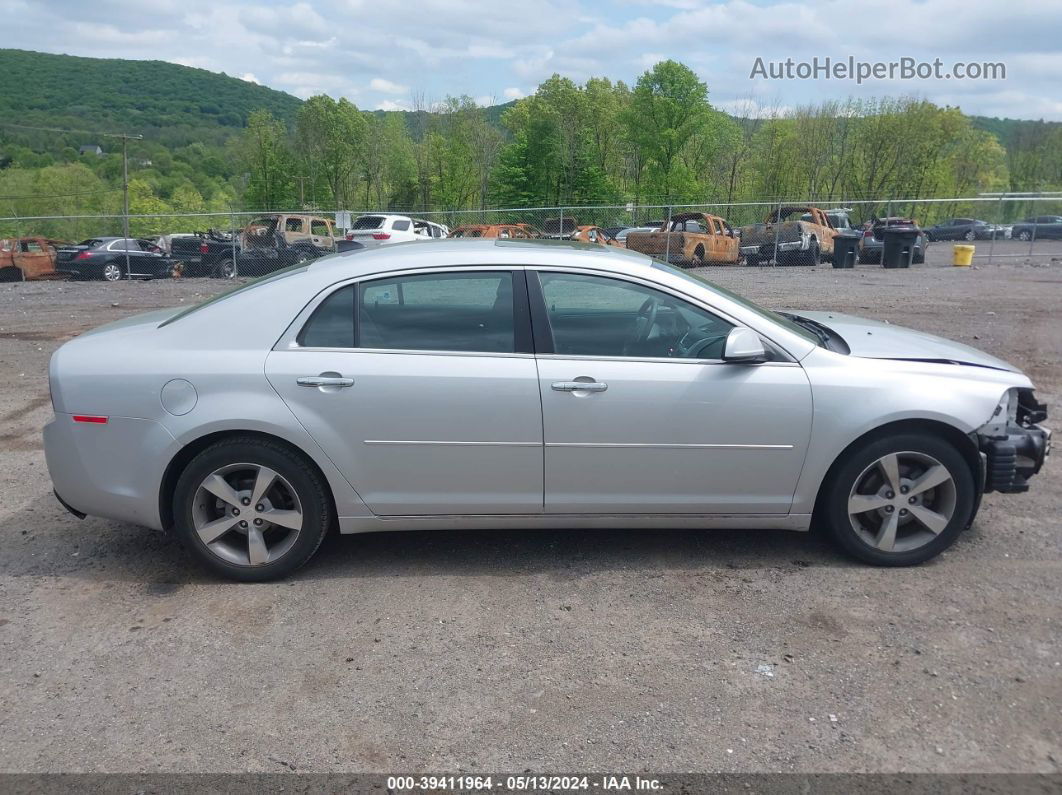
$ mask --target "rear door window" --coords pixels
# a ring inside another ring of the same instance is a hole
[[[329,225],[326,221],[318,219],[311,220],[311,234],[315,236],[331,236],[331,231]]]
[[[506,272],[467,272],[460,273],[422,274],[362,282],[358,309],[359,347],[398,350],[427,350],[465,352],[510,353],[515,352],[515,328],[512,273]]]
[[[285,222],[285,231],[300,233],[304,231],[304,223],[302,218],[287,218]]]
[[[411,223],[409,220],[397,220],[393,222],[392,228],[397,231],[409,231]]]

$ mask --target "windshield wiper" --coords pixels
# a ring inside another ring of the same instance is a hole
[[[829,348],[831,340],[831,335],[824,326],[809,319],[789,313],[783,312],[777,313],[794,323],[814,334],[821,342],[823,346]]]

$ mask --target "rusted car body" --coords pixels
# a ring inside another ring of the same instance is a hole
[[[525,224],[509,224],[485,225],[468,225],[458,226],[449,233],[449,238],[473,238],[532,239],[536,237],[531,228]]]
[[[56,242],[40,237],[24,237],[0,239],[0,281],[42,280],[67,278],[66,274],[55,272],[56,257]]]
[[[827,214],[819,208],[811,206],[784,206],[771,212],[763,223],[742,227],[740,231],[740,251],[749,266],[773,260],[779,265],[800,265],[813,266],[832,257],[834,248],[834,239],[837,233]]]
[[[337,238],[334,223],[331,219],[307,214],[280,214],[263,216],[250,222],[239,237],[240,246],[237,254],[236,267],[231,272],[224,268],[216,274],[223,277],[230,277],[238,273],[251,276],[263,275],[291,265],[315,259],[337,251]]]
[[[666,221],[658,230],[650,232],[638,231],[630,232],[626,238],[626,248],[685,267],[698,267],[709,264],[722,265],[737,265],[740,258],[738,241],[732,228],[726,220],[714,215],[695,212],[672,216],[669,225]]]
[[[620,245],[600,227],[587,225],[588,226],[579,226],[572,235],[568,238],[573,241],[600,245],[605,246],[615,246]]]

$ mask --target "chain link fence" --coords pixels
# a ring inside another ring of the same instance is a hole
[[[354,210],[338,212],[287,210],[118,215],[13,215],[0,218],[0,280],[58,278],[95,279],[255,277],[335,252],[388,245],[406,240],[429,242],[447,236],[566,239],[594,244],[624,246],[685,266],[812,265],[829,260],[831,241],[819,239],[805,208],[818,207],[828,214],[831,225],[859,238],[859,262],[870,265],[879,262],[882,219],[908,219],[923,230],[914,262],[930,266],[951,265],[953,243],[975,245],[974,262],[1045,261],[1062,258],[1062,194],[1000,194],[940,199],[861,199],[841,202],[767,201],[673,205],[608,205],[455,210],[404,213],[397,210]]]

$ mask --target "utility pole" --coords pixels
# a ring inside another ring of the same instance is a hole
[[[115,134],[103,133],[104,137],[120,138],[122,142],[123,166],[123,236],[125,251],[125,275],[127,279],[131,279],[130,257],[129,250],[129,207],[128,178],[128,139],[142,140],[143,135]]]

